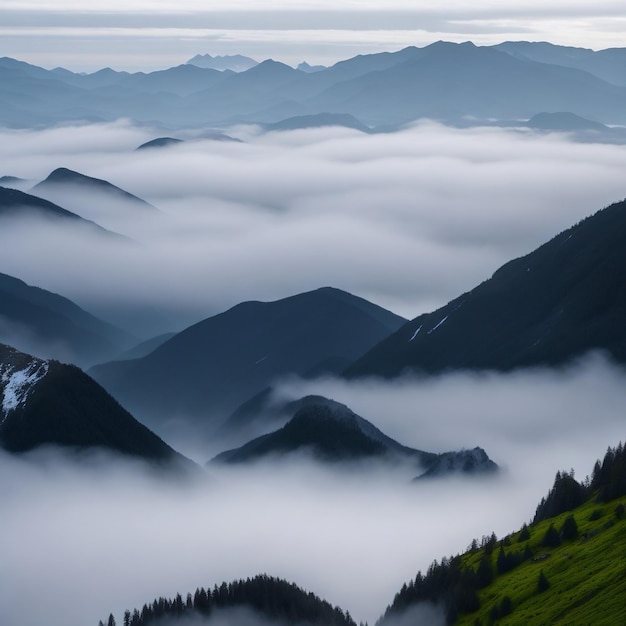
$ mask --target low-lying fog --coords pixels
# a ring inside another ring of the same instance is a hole
[[[565,137],[492,129],[454,130],[426,122],[394,134],[370,135],[337,128],[262,134],[254,126],[229,129],[242,143],[192,139],[168,149],[134,150],[141,142],[169,132],[118,124],[71,126],[39,131],[0,131],[0,174],[26,178],[25,190],[60,166],[106,180],[152,203],[160,212],[137,209],[82,194],[54,194],[65,207],[135,240],[139,245],[127,245],[115,240],[99,240],[45,224],[9,225],[4,221],[0,230],[0,270],[73,299],[91,311],[124,326],[142,337],[180,328],[248,299],[272,300],[326,285],[342,288],[411,318],[441,305],[490,276],[502,263],[529,251],[577,221],[625,195],[626,147],[570,143]]]
[[[3,495],[0,522],[0,548],[4,573],[0,593],[0,623],[36,626],[51,621],[68,626],[94,625],[113,611],[119,623],[124,612],[162,595],[167,597],[262,572],[290,580],[349,611],[356,620],[374,622],[404,583],[434,560],[465,550],[472,540],[495,531],[500,536],[517,529],[532,517],[538,501],[549,489],[557,470],[574,468],[579,479],[590,473],[595,459],[624,438],[623,410],[626,393],[623,371],[611,367],[600,358],[592,358],[568,370],[553,374],[540,370],[507,375],[454,375],[421,382],[407,379],[393,383],[318,381],[312,384],[290,381],[280,393],[322,392],[344,403],[404,444],[435,451],[480,445],[504,468],[500,476],[482,479],[458,479],[410,484],[405,473],[318,467],[306,459],[243,468],[210,468],[206,477],[166,480],[120,458],[97,457],[78,465],[51,451],[18,458],[0,457],[0,490]]]

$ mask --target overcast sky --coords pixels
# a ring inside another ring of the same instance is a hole
[[[554,0],[548,4],[540,0],[478,1],[453,0],[442,6],[423,0],[390,0],[383,5],[375,0],[333,1],[275,0],[261,3],[244,0],[203,2],[199,0],[93,0],[88,3],[71,0],[0,0],[0,56],[9,56],[47,67],[63,66],[73,70],[90,71],[106,66],[130,70],[165,68],[182,63],[197,53],[250,55],[260,61],[270,57],[293,65],[303,61],[327,64],[362,53],[397,50],[409,45],[423,46],[441,39],[458,42],[469,40],[485,45],[508,40],[550,41],[554,43],[597,49],[622,46],[626,29],[626,4],[621,0]]]

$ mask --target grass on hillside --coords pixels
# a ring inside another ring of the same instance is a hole
[[[562,514],[529,527],[530,539],[518,543],[519,531],[497,542],[490,557],[495,577],[489,586],[479,591],[482,608],[471,614],[460,615],[457,623],[462,626],[473,626],[480,622],[484,626],[499,624],[503,626],[525,626],[560,624],[570,626],[618,626],[626,623],[626,515],[619,520],[614,512],[620,503],[626,507],[626,498],[620,498],[605,504],[596,503],[595,496],[573,511]],[[504,541],[504,551],[524,551],[527,542],[536,558],[543,553],[551,555],[541,560],[527,560],[509,572],[499,575],[496,568],[497,556]],[[568,515],[574,515],[579,533],[577,540],[563,541],[558,548],[542,547],[541,542],[551,522],[559,531]],[[512,601],[512,612],[507,616],[493,620],[491,612],[494,605],[500,605],[505,595]],[[484,547],[462,556],[463,565],[476,569],[485,552]],[[546,591],[538,592],[538,581],[542,570],[550,586]]]

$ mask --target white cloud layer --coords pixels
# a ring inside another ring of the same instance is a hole
[[[55,197],[63,206],[135,239],[137,246],[92,239],[46,224],[4,225],[0,233],[0,271],[70,297],[89,310],[129,326],[141,336],[176,329],[249,299],[272,300],[326,285],[345,289],[410,318],[435,308],[486,279],[504,262],[526,253],[584,217],[625,196],[626,147],[569,143],[565,138],[489,129],[455,130],[426,123],[396,134],[366,135],[338,128],[260,135],[252,127],[229,130],[247,141],[240,143],[193,140],[172,149],[134,152],[136,145],[166,132],[120,124],[63,127],[41,131],[0,131],[0,173],[39,181],[59,166],[107,180],[153,203],[161,212],[135,211],[113,204],[107,206],[69,193]]]
[[[121,624],[122,613],[162,595],[167,597],[262,572],[295,582],[372,625],[403,584],[436,559],[463,551],[473,539],[495,532],[501,537],[530,519],[540,498],[549,490],[556,471],[573,467],[579,480],[592,470],[594,460],[623,439],[624,373],[599,360],[592,360],[562,373],[532,372],[495,376],[451,376],[425,382],[407,380],[386,384],[325,382],[314,388],[341,400],[403,443],[432,450],[481,444],[505,470],[499,477],[482,480],[458,479],[416,484],[407,483],[411,475],[371,470],[321,469],[304,460],[288,466],[270,464],[252,469],[211,470],[207,479],[163,480],[124,460],[99,457],[79,466],[50,452],[23,458],[0,457],[0,551],[5,574],[0,589],[0,623],[35,626],[52,621],[67,626],[93,625],[113,612]]]

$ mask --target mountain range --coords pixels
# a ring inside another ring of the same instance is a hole
[[[0,97],[0,124],[15,127],[45,126],[70,121],[103,121],[124,118],[168,127],[221,126],[242,122],[276,123],[291,117],[323,114],[351,114],[366,126],[392,128],[424,117],[452,123],[473,118],[479,124],[494,119],[528,119],[541,112],[569,112],[605,124],[626,124],[625,48],[597,52],[538,43],[508,42],[496,46],[480,47],[468,42],[461,44],[438,42],[422,48],[409,47],[397,52],[361,55],[312,72],[306,67],[296,69],[269,59],[238,72],[197,66],[205,62],[215,65],[215,58],[195,57],[188,64],[149,73],[114,72],[109,67],[92,74],[76,74],[60,68],[50,71],[11,58],[0,58],[0,79],[4,87]]]
[[[406,320],[365,300],[334,288],[322,288],[273,302],[244,302],[223,313],[204,320],[177,334],[143,358],[99,365],[90,370],[90,374],[121,402],[153,428],[162,420],[174,418],[189,419],[211,432],[244,400],[262,391],[278,378],[287,375],[308,376],[326,373],[337,373],[382,339],[401,326]]]
[[[57,202],[67,204],[68,199],[73,195],[79,195],[79,205],[83,203],[98,202],[119,203],[137,210],[157,210],[153,206],[144,200],[114,185],[108,181],[88,176],[66,168],[57,168],[45,179],[34,186],[31,191],[40,197]]]
[[[453,474],[484,474],[496,472],[498,467],[481,448],[436,454],[407,447],[386,435],[370,422],[356,414],[345,405],[323,397],[308,396],[289,404],[300,407],[282,428],[254,439],[238,448],[223,452],[212,459],[211,463],[242,464],[269,458],[278,458],[298,452],[310,454],[317,460],[328,463],[351,463],[367,460],[376,460],[388,463],[407,464],[420,474],[419,478],[443,477]]]

